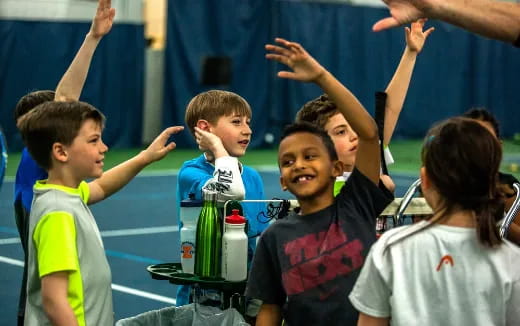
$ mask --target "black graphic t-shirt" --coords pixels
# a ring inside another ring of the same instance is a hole
[[[262,235],[257,246],[246,290],[246,296],[262,300],[266,304],[276,304],[283,307],[283,317],[288,325],[357,325],[358,314],[347,298],[354,285],[370,247],[376,241],[375,226],[376,218],[393,199],[393,195],[381,185],[378,187],[361,173],[356,168],[332,205],[318,212],[303,216],[292,214],[269,227]]]

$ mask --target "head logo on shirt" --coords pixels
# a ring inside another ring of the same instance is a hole
[[[449,265],[454,266],[454,262],[452,257],[450,255],[446,255],[442,257],[436,269],[437,271],[441,271],[440,270],[444,264],[451,264]]]

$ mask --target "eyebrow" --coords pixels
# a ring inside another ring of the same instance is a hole
[[[310,150],[319,150],[319,148],[315,146],[309,146],[311,147],[306,147],[301,150],[301,152],[304,152]],[[283,158],[287,156],[297,156],[292,152],[286,152],[288,153],[282,153],[284,154],[280,155],[280,158]]]

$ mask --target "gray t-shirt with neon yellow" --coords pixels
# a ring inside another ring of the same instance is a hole
[[[25,325],[51,325],[43,308],[41,292],[41,279],[47,275],[55,272],[68,271],[68,288],[67,299],[80,325],[113,325],[114,321],[111,288],[111,272],[104,251],[102,240],[97,225],[87,204],[89,196],[89,188],[87,182],[82,182],[78,188],[72,188],[49,184],[44,181],[38,181],[34,187],[34,195],[30,217],[28,249],[28,273],[27,296],[25,319]]]

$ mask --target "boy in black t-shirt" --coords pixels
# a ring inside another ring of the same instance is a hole
[[[275,39],[281,46],[267,45],[267,58],[281,62],[292,68],[293,72],[278,72],[279,77],[316,83],[332,99],[359,137],[359,145],[354,172],[337,197],[333,196],[334,181],[343,171],[332,141],[325,131],[307,123],[291,125],[284,132],[279,148],[278,161],[281,175],[280,180],[283,190],[289,190],[299,200],[300,212],[278,221],[264,231],[258,243],[246,291],[246,296],[261,299],[263,303],[256,321],[256,325],[280,325],[282,317],[290,325],[353,325],[357,322],[358,314],[347,299],[370,247],[375,240],[375,219],[392,200],[393,196],[383,187],[378,189],[380,162],[377,128],[374,121],[351,92],[347,89],[305,51],[299,44],[280,39]]]

